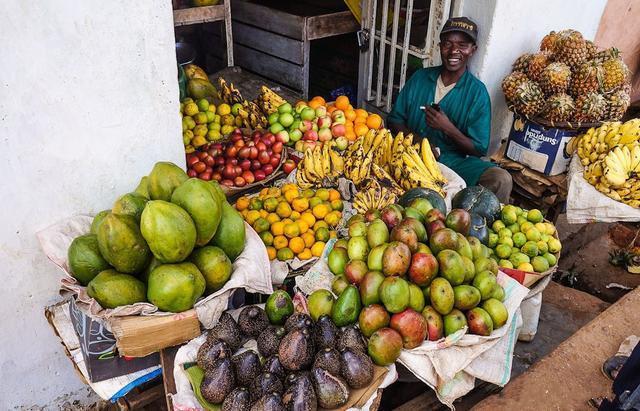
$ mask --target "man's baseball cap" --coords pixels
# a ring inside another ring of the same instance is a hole
[[[466,17],[455,17],[447,20],[444,25],[440,33],[440,37],[441,36],[446,33],[453,32],[461,32],[468,35],[475,43],[477,40],[478,29],[476,23]]]

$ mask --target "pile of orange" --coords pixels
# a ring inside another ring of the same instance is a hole
[[[328,239],[337,237],[335,229],[342,217],[343,203],[340,194],[337,190],[321,188],[317,190],[310,189],[301,190],[294,184],[286,184],[281,187],[264,188],[258,195],[252,197],[242,196],[236,202],[235,206],[247,223],[251,225],[259,235],[266,247],[270,261],[276,259],[284,261],[297,257],[302,261],[321,256]]]
[[[380,129],[383,125],[383,121],[380,115],[374,113],[370,113],[363,109],[353,107],[347,96],[343,95],[337,97],[335,101],[327,104],[325,100],[320,96],[313,97],[306,105],[314,109],[321,106],[326,106],[329,116],[336,110],[343,110],[346,120],[345,125],[346,131],[345,136],[350,142],[354,141],[358,138],[363,136],[371,129]]]

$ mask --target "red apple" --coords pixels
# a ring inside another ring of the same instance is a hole
[[[317,123],[318,128],[327,128],[331,127],[332,123],[332,121],[330,117],[328,116],[323,116],[325,117],[318,118]]]
[[[247,184],[251,184],[255,181],[255,177],[253,173],[250,171],[245,171],[242,173],[242,177],[246,182]]]
[[[188,169],[187,174],[188,176],[192,178],[197,177],[198,173],[196,171],[192,169]]]
[[[318,139],[318,134],[316,131],[312,130],[307,130],[309,131],[305,131],[303,136],[303,140],[308,141],[317,141]]]
[[[222,180],[222,176],[220,172],[214,172],[212,175],[212,179],[213,179],[219,182],[220,181]]]
[[[277,141],[273,144],[272,149],[274,153],[281,153],[283,149],[283,142]]]
[[[274,168],[269,164],[267,164],[263,166],[262,169],[265,173],[265,175],[269,175],[273,172]]]
[[[318,134],[317,132],[319,141],[323,142],[330,141],[332,138],[332,130],[326,127],[324,127],[319,129]]]
[[[331,132],[334,137],[338,137],[343,136],[346,134],[346,129],[344,125],[345,124],[334,124],[331,128]]]
[[[250,169],[251,167],[251,161],[247,159],[243,160],[239,163],[243,171],[246,171]]]
[[[331,116],[334,125],[335,124],[344,124],[346,123],[346,119],[343,111],[341,110],[334,110]]]
[[[187,164],[189,168],[199,161],[199,158],[196,156],[189,155],[187,158]]]
[[[199,160],[203,160],[207,155],[207,153],[203,152],[199,152],[198,151],[197,156]]]
[[[256,147],[259,153],[260,152],[265,151],[267,149],[267,145],[263,142],[261,141],[257,143],[256,142]]]
[[[283,164],[283,171],[287,174],[291,173],[297,167],[294,161],[290,159],[287,159]]]

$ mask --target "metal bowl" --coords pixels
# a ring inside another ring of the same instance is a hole
[[[180,66],[192,63],[196,59],[197,55],[195,48],[191,44],[183,42],[176,42],[176,52],[177,62]]]

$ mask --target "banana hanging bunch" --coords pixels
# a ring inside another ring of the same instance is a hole
[[[591,128],[585,133],[575,137],[570,140],[565,149],[567,154],[571,154],[576,150],[583,166],[587,167],[599,160],[604,159],[611,149],[619,145],[629,145],[635,143],[640,137],[640,119],[633,119],[624,123],[618,122],[604,122],[599,128]]]
[[[296,173],[296,178],[298,186],[302,189],[318,186],[322,186],[326,185],[326,179],[332,180],[342,174],[344,169],[344,161],[342,157],[335,149],[335,142],[332,140],[324,143],[322,146],[317,145],[312,149],[307,149],[304,153],[303,159],[299,162]]]
[[[260,89],[260,93],[254,101],[259,106],[263,113],[267,116],[277,111],[278,107],[287,101],[271,89],[263,84]]]
[[[242,104],[245,100],[242,96],[240,92],[232,83],[228,84],[222,77],[218,77],[217,82],[218,88],[219,99],[225,103],[231,105],[238,103]]]
[[[242,126],[246,128],[254,129],[263,129],[268,127],[268,121],[264,114],[260,108],[256,103],[245,100],[242,103],[242,108],[238,108],[238,114],[242,119]]]
[[[598,190],[614,200],[622,202],[636,208],[640,208],[640,142],[634,142],[626,145],[618,145],[611,150],[601,159],[589,164],[585,167],[584,178]]]
[[[399,196],[399,195],[389,188],[384,186],[377,180],[372,178],[367,180],[365,185],[355,194],[353,201],[353,205],[357,212],[362,214],[371,209],[382,209],[387,206],[396,202]]]
[[[344,174],[346,178],[351,180],[356,186],[360,186],[363,180],[370,176],[372,164],[380,164],[383,162],[384,152],[383,141],[385,141],[390,133],[387,129],[376,130],[371,128],[362,138],[357,140],[345,150],[345,155]]]

